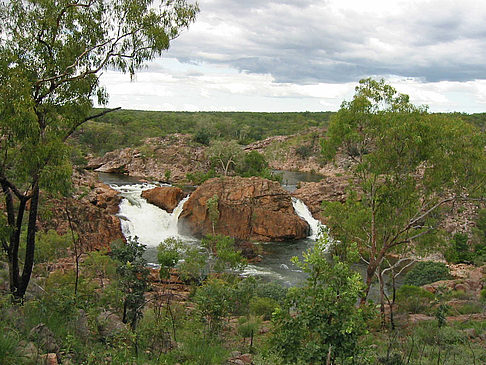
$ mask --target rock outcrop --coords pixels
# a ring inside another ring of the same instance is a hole
[[[214,232],[243,240],[262,241],[280,241],[305,238],[308,234],[310,229],[308,224],[295,213],[290,196],[277,182],[255,177],[247,178],[235,177],[211,178],[194,191],[184,205],[183,210],[179,218],[179,230],[193,235],[200,236],[213,232],[213,224],[210,218],[207,201],[216,196],[219,215],[214,225]]]
[[[87,168],[102,172],[124,173],[133,176],[143,177],[163,181],[169,179],[172,181],[180,181],[185,179],[187,173],[207,170],[208,166],[208,161],[205,155],[205,146],[199,145],[192,142],[192,135],[186,134],[172,134],[165,137],[155,138],[147,138],[144,142],[143,147],[137,148],[127,148],[106,153],[103,157],[90,158]]]
[[[337,201],[344,202],[346,198],[345,191],[346,188],[349,184],[349,177],[341,176],[327,176],[319,182],[304,182],[300,184],[300,188],[296,190],[292,193],[293,196],[303,201],[308,207],[315,219],[321,220],[321,222],[325,223],[325,221],[321,215],[322,208],[321,207],[323,201]]]
[[[172,213],[179,203],[186,195],[183,190],[177,187],[164,186],[162,187],[157,187],[152,189],[146,190],[142,192],[142,197],[146,199],[149,203],[154,205],[170,213]]]
[[[56,231],[60,234],[70,234],[70,228],[69,218],[75,231],[78,235],[81,248],[85,252],[93,250],[108,248],[113,241],[118,240],[126,240],[121,230],[120,219],[115,215],[118,211],[121,198],[118,192],[106,185],[97,181],[97,174],[93,173],[86,173],[82,174],[75,174],[73,178],[76,191],[72,198],[53,198],[49,199],[49,206],[51,213],[47,218],[39,219],[37,228],[45,231],[52,229]],[[70,215],[68,220],[67,211]]]

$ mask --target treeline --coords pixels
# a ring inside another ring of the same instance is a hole
[[[236,140],[241,144],[246,144],[277,135],[291,135],[311,127],[327,127],[330,119],[334,112],[298,112],[276,113],[248,112],[177,112],[155,111],[121,110],[106,115],[100,118],[85,124],[75,133],[74,137],[83,151],[100,154],[119,148],[139,146],[147,137],[158,137],[176,133],[189,133],[195,135],[195,141],[206,144],[212,139]],[[467,114],[463,113],[453,113],[453,115],[473,124],[483,130],[486,130],[486,113]]]
[[[170,112],[154,111],[120,110],[84,124],[75,134],[75,138],[80,144],[83,150],[101,154],[119,148],[136,146],[141,144],[146,137],[158,137],[176,133],[190,133],[198,136],[197,142],[208,143],[212,139],[236,140],[241,144],[246,144],[272,136],[279,135],[290,135],[311,127],[323,127],[327,125],[332,112],[270,113],[244,112]]]

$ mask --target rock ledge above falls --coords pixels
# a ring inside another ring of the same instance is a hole
[[[213,233],[212,224],[208,212],[207,201],[214,196],[218,197],[219,218],[214,227],[215,233],[226,235],[242,240],[261,241],[279,241],[299,239],[307,237],[310,230],[308,223],[297,215],[294,210],[290,194],[282,188],[278,182],[256,177],[247,178],[237,177],[211,178],[194,191],[184,205],[183,210],[179,218],[179,232],[198,236]]]

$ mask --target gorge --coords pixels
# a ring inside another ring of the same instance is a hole
[[[147,245],[146,257],[151,266],[156,266],[156,248],[160,242],[170,237],[178,238],[189,244],[200,245],[200,240],[193,235],[186,232],[181,234],[179,219],[191,195],[187,196],[181,200],[175,209],[170,213],[152,204],[148,203],[146,199],[142,197],[143,192],[156,188],[160,183],[142,183],[134,179],[121,175],[101,173],[99,178],[120,193],[122,198],[118,215],[121,222],[122,231],[127,239],[137,237],[140,243]],[[260,244],[264,252],[259,262],[254,262],[247,267],[243,274],[261,276],[271,280],[277,280],[287,285],[293,285],[301,281],[303,277],[301,271],[290,262],[291,257],[299,255],[314,244],[322,225],[319,221],[314,218],[305,204],[300,200],[291,196],[273,183],[259,178],[258,183],[269,184],[276,190],[280,191],[281,197],[289,200],[292,211],[287,212],[299,225],[301,220],[309,227],[304,237],[297,239],[284,239],[280,242],[270,241]]]

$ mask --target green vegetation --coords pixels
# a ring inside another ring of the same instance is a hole
[[[358,257],[357,252],[352,249],[347,253],[347,260],[343,261],[337,255],[330,260],[325,253],[329,243],[329,238],[325,234],[314,247],[303,254],[304,258],[302,262],[295,258],[293,262],[310,275],[304,286],[290,289],[283,307],[277,310],[274,320],[275,326],[272,341],[278,354],[284,359],[285,363],[333,363],[346,364],[361,363],[367,348],[358,342],[360,337],[366,333],[366,321],[371,317],[371,309],[365,306],[357,307],[356,303],[362,295],[364,286],[360,275],[350,268],[350,263],[357,261]]]
[[[438,281],[450,279],[450,275],[448,267],[444,264],[439,262],[417,262],[413,267],[406,275],[405,278],[404,283],[408,285],[421,286]]]
[[[13,0],[0,3],[1,32],[0,47],[0,163],[0,182],[6,215],[0,214],[0,241],[8,256],[11,292],[17,299],[22,300],[30,280],[34,262],[36,238],[36,227],[41,189],[53,193],[68,193],[71,169],[69,148],[65,142],[83,123],[97,118],[114,110],[92,111],[93,99],[106,106],[108,96],[99,81],[100,72],[107,67],[134,75],[147,61],[161,55],[169,46],[170,41],[193,21],[199,8],[182,0],[174,2],[123,2],[106,0],[90,1],[86,3],[64,1],[31,1]],[[19,263],[19,251],[22,229],[26,227],[24,264]]]
[[[215,140],[235,140],[240,144],[246,144],[275,135],[292,135],[310,127],[323,127],[327,125],[331,112],[279,113],[223,112],[170,112],[124,110],[109,114],[101,118],[83,125],[75,134],[75,138],[85,151],[90,151],[100,154],[119,148],[140,146],[147,137],[159,137],[175,133],[189,133],[194,135],[193,140],[198,143],[206,145]]]
[[[366,302],[372,281],[377,277],[380,284],[380,303],[383,316],[386,293],[384,289],[383,272],[388,266],[385,258],[392,253],[406,255],[412,248],[416,253],[431,250],[440,243],[438,227],[449,204],[458,204],[484,192],[484,177],[486,172],[485,135],[468,123],[442,115],[429,114],[425,108],[412,105],[407,95],[400,94],[382,80],[362,79],[351,102],[343,102],[342,107],[330,122],[327,137],[322,144],[323,157],[333,159],[339,151],[353,161],[350,171],[354,178],[345,203],[331,202],[324,204],[324,214],[328,217],[332,235],[346,245],[357,241],[363,261],[366,265],[366,289],[361,301]]]

